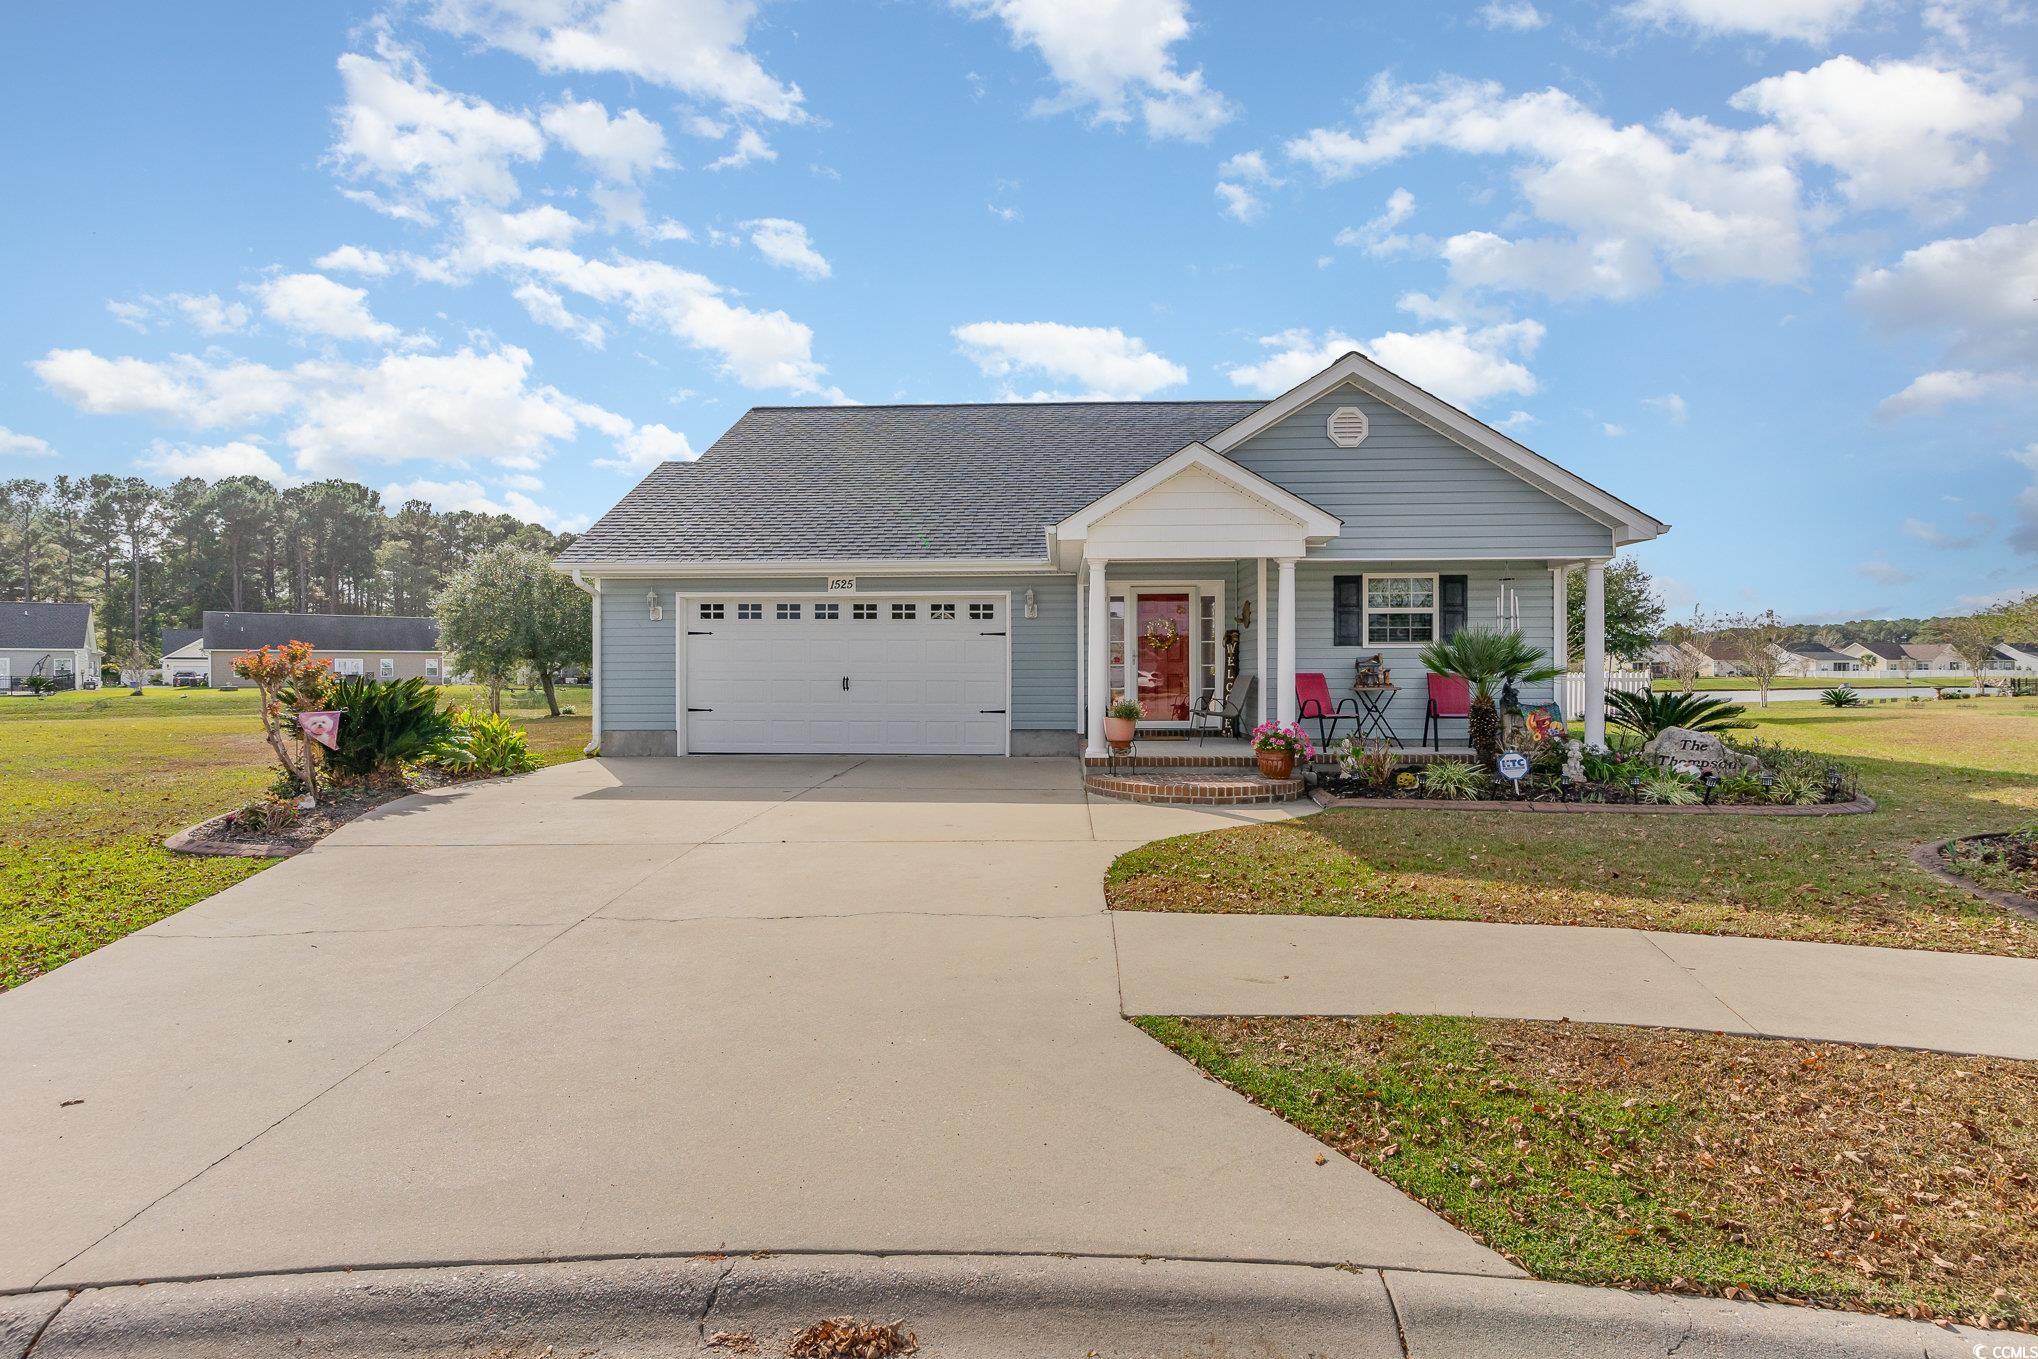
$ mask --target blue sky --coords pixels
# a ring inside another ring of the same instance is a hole
[[[1515,0],[1448,6],[1104,0],[425,0],[390,5],[10,6],[0,21],[0,241],[15,264],[0,277],[0,476],[104,471],[356,478],[387,491],[582,527],[661,456],[693,456],[752,403],[1271,395],[1353,345],[1677,526],[1641,553],[1676,609],[1773,607],[1793,618],[1937,612],[2038,586],[2038,130],[2030,72],[2038,19],[2013,0],[1649,0],[1598,6]]]

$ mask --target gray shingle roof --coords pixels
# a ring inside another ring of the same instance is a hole
[[[90,606],[83,603],[40,603],[0,602],[0,649],[90,649],[93,645],[90,635]]]
[[[166,628],[161,635],[161,654],[167,656],[200,639],[204,629]]]
[[[1821,643],[1810,642],[1791,645],[1785,648],[1796,655],[1810,659],[1825,661],[1848,661],[1854,658]]]
[[[1905,654],[1904,649],[1899,643],[1868,641],[1858,644],[1878,658],[1886,660],[1901,660]]]
[[[815,560],[1002,558],[1037,561],[1045,556],[1044,529],[1193,442],[1212,436],[1263,405],[1257,400],[1202,402],[1054,403],[849,407],[763,407],[750,410],[697,461],[663,463],[560,555],[565,565],[610,562],[680,563],[734,559]]]
[[[204,644],[210,650],[244,650],[296,640],[310,643],[320,651],[438,651],[439,628],[434,618],[420,617],[205,611],[202,616]]]

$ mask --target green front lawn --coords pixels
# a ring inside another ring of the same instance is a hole
[[[2038,1315],[2038,1063],[1598,1025],[1387,1016],[1354,1019],[1144,1018],[1134,1022],[1208,1073],[1391,1182],[1542,1279],[1765,1299],[1997,1325],[2030,1326]]]
[[[1760,737],[1847,758],[1882,809],[1874,814],[1825,818],[1556,816],[1502,812],[1342,809],[1291,821],[1164,840],[1121,856],[1107,873],[1106,894],[1113,909],[1390,916],[1632,927],[2038,957],[2038,922],[2012,916],[1919,871],[1907,858],[1911,847],[1941,838],[2007,829],[2028,822],[2038,805],[2038,699],[1992,699],[1836,710],[1806,703],[1751,710]]]
[[[0,957],[0,990],[8,989],[191,904],[266,867],[268,861],[183,857],[161,849],[161,840],[178,829],[249,802],[274,779],[272,756],[261,734],[255,693],[153,688],[139,698],[119,689],[0,699]],[[577,757],[589,736],[588,689],[560,693],[579,715],[544,718],[541,696],[507,695],[504,710],[528,730],[532,748],[547,764]],[[457,685],[448,691],[458,703],[485,704],[485,691]]]

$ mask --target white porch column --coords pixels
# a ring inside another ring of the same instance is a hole
[[[1087,754],[1101,756],[1108,753],[1102,727],[1109,704],[1108,643],[1109,593],[1106,560],[1093,559],[1088,562],[1087,689]]]
[[[1553,641],[1551,651],[1551,664],[1560,670],[1566,670],[1569,664],[1568,641],[1568,567],[1552,567],[1551,572],[1553,595]]]
[[[1584,743],[1589,748],[1603,748],[1605,744],[1605,674],[1604,562],[1594,561],[1586,563],[1583,676],[1584,682]]]
[[[1254,600],[1258,614],[1255,626],[1257,697],[1257,725],[1268,721],[1268,700],[1271,678],[1268,669],[1267,635],[1269,628],[1267,577],[1267,560],[1263,557],[1257,560],[1257,574]]]
[[[1296,639],[1295,558],[1278,559],[1277,661],[1277,719],[1284,724],[1295,723],[1297,710],[1296,683]]]

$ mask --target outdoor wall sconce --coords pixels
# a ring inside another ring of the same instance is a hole
[[[1025,590],[1023,601],[1023,616],[1028,619],[1038,619],[1038,606],[1035,590],[1030,587]]]
[[[662,621],[662,608],[657,591],[647,591],[646,600],[647,610],[649,619],[654,622]]]

